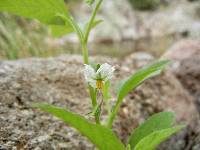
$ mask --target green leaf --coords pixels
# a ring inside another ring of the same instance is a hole
[[[174,113],[170,112],[160,112],[162,113],[158,113],[152,116],[141,125],[137,128],[136,128],[131,136],[130,135],[129,143],[131,146],[132,150],[133,150],[136,145],[137,145],[139,141],[148,135],[158,130],[169,128],[170,128],[173,123],[175,119],[175,117]]]
[[[121,84],[121,88],[119,90],[118,97],[119,101],[123,101],[121,100],[132,90],[139,86],[141,83],[150,78],[160,74],[161,72],[170,61],[168,60],[162,60],[164,61],[159,61],[145,67],[141,69],[134,74],[125,81],[124,82],[122,86]]]
[[[0,11],[8,12],[17,15],[29,18],[36,19],[45,24],[64,24],[64,23],[61,18],[56,15],[58,14],[62,14],[66,16],[68,16],[68,14],[66,9],[65,4],[63,0],[0,0]]]
[[[136,146],[134,150],[155,150],[158,145],[162,142],[164,141],[172,135],[180,130],[186,126],[180,125],[180,126],[172,127],[174,128],[169,128],[157,131],[154,132],[149,135],[141,140]]]
[[[67,25],[52,25],[50,26],[51,32],[51,34],[55,37],[61,37],[68,34],[75,32],[74,31],[73,27],[69,24]]]
[[[116,150],[125,150],[125,148],[123,144],[121,142],[111,130],[103,126],[96,124],[91,123],[81,116],[68,111],[61,108],[56,107],[51,105],[43,104],[35,104],[34,107],[39,108],[44,111],[49,113],[59,118],[65,122],[66,123],[78,130],[81,134],[87,137],[92,143],[96,145],[96,147],[100,149],[101,150],[112,150],[113,148]]]
[[[108,127],[111,127],[114,119],[119,109],[124,97],[131,91],[136,88],[142,83],[146,80],[150,78],[160,74],[161,72],[170,61],[168,60],[164,60],[160,61],[153,63],[152,64],[145,67],[144,67],[131,76],[127,79],[122,81],[119,88],[118,92],[118,96],[117,101],[110,116],[109,116],[107,124]]]

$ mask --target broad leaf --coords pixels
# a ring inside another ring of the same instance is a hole
[[[154,132],[149,135],[141,140],[136,146],[134,150],[155,150],[158,145],[162,142],[164,141],[172,135],[180,130],[184,127],[186,127],[181,125],[179,126],[178,126],[171,128],[161,130],[157,131]]]
[[[172,124],[174,121],[175,117],[174,113],[170,112],[163,112],[156,114],[152,116],[141,125],[137,128],[136,128],[131,136],[130,135],[129,143],[131,146],[132,150],[133,150],[136,145],[137,145],[139,141],[148,135],[158,130],[169,128],[170,128]]]
[[[50,26],[51,32],[51,34],[55,37],[61,37],[68,34],[75,32],[74,31],[73,27],[69,24],[65,24],[67,25],[52,25]]]
[[[15,14],[16,15],[22,16],[24,17],[36,19],[45,24],[64,24],[64,23],[61,18],[57,17],[56,18],[57,14],[61,14],[67,16],[68,16],[64,1],[65,0],[0,0],[0,11],[3,11]]]
[[[81,116],[65,110],[57,107],[45,104],[37,104],[33,106],[41,109],[43,109],[42,110],[51,114],[59,118],[64,121],[64,122],[77,129],[80,133],[88,138],[92,143],[96,145],[96,147],[100,149],[101,150],[112,150],[113,148],[116,150],[125,150],[125,147],[112,131],[103,126],[91,123]]]
[[[118,99],[121,100],[129,93],[129,92],[137,87],[143,82],[145,81],[145,80],[160,74],[161,72],[170,61],[168,60],[164,60],[162,61],[156,62],[150,65],[145,67],[138,71],[126,80],[125,80],[121,86],[120,90],[119,88]]]

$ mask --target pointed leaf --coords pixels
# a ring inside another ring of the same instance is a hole
[[[130,135],[129,143],[131,146],[132,150],[133,150],[136,145],[137,145],[139,141],[148,135],[158,130],[169,128],[170,128],[172,124],[174,121],[175,117],[174,113],[170,112],[163,112],[156,114],[152,116],[141,125],[137,128],[136,128],[131,136]]]
[[[141,69],[134,74],[125,81],[119,90],[118,97],[119,100],[122,100],[129,92],[137,87],[143,82],[145,81],[145,80],[160,74],[161,72],[170,61],[168,60],[162,60],[164,61],[159,61],[145,67]]]
[[[68,16],[64,1],[65,0],[0,0],[0,11],[4,11],[6,12],[13,13],[13,14],[29,18],[36,19],[45,24],[64,24],[64,23],[61,18],[57,17],[56,18],[56,14],[62,14],[66,16]]]
[[[131,76],[127,79],[122,81],[119,87],[118,94],[117,102],[113,108],[111,115],[109,117],[107,124],[108,127],[111,127],[115,117],[116,116],[122,102],[124,97],[131,91],[136,88],[142,83],[146,80],[150,78],[160,74],[161,72],[170,61],[168,60],[163,60],[161,61],[160,61],[153,63],[152,64],[145,67],[144,67]]]
[[[42,109],[42,110],[51,114],[59,118],[65,122],[66,123],[78,130],[81,134],[87,137],[92,143],[96,145],[96,147],[100,149],[101,150],[112,150],[114,147],[115,149],[116,150],[125,150],[125,148],[123,144],[121,142],[111,130],[103,126],[91,123],[81,116],[68,111],[61,108],[56,107],[51,105],[43,104],[35,104],[34,107]]]
[[[162,142],[164,141],[172,135],[179,131],[180,130],[186,126],[181,125],[179,126],[178,126],[171,128],[161,130],[157,131],[154,132],[149,135],[141,140],[136,146],[134,150],[155,150],[158,145]]]

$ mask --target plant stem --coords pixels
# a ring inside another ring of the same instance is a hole
[[[99,92],[98,90],[98,97],[101,98],[100,103],[99,105],[98,103],[98,108],[96,112],[95,113],[95,120],[97,124],[101,124],[101,116],[104,99],[103,101],[103,95],[100,90]]]
[[[110,128],[112,127],[112,124],[116,115],[117,115],[118,110],[119,110],[121,102],[120,104],[118,100],[117,101],[117,102],[114,106],[114,107],[110,113],[107,121],[107,127]]]
[[[99,116],[95,115],[95,123],[97,124],[101,124]]]
[[[100,6],[103,1],[104,0],[99,0],[93,12],[92,11],[92,15],[89,21],[88,25],[86,29],[85,35],[83,41],[81,40],[82,47],[83,59],[85,64],[88,64],[89,63],[88,52],[88,47],[87,49],[89,35],[92,28],[92,25],[96,16],[98,9],[99,11]]]
[[[88,39],[90,34],[91,28],[92,30],[92,25],[95,19],[97,12],[98,11],[103,0],[99,0],[95,7],[95,8],[92,13],[92,15],[90,19],[87,27],[85,33],[84,39],[85,40],[81,41],[82,47],[82,51],[83,55],[84,63],[87,64],[89,63],[88,54],[88,47],[87,49],[88,43]],[[92,103],[93,108],[94,110],[97,104],[97,93],[96,89],[93,89],[90,85],[88,87],[90,92],[90,96],[92,101]],[[95,120],[96,124],[100,124],[100,118],[98,114],[95,114]]]
[[[88,84],[88,88],[89,88],[90,95],[92,102],[93,109],[96,107],[97,103],[97,90],[92,87]]]
[[[89,64],[88,50],[87,45],[88,44],[82,43],[82,52],[84,64]]]
[[[90,19],[89,23],[86,29],[84,43],[87,43],[88,41],[89,35],[92,28],[92,25],[96,16],[97,12],[99,9],[103,1],[104,0],[99,0],[97,4],[96,5],[95,9],[93,10],[92,15]]]
[[[74,20],[72,17],[68,18],[65,16],[61,14],[59,14],[57,15],[64,19],[67,23],[70,23],[74,30],[75,30],[80,42],[82,49],[83,60],[84,64],[88,64],[89,62],[88,51],[87,47],[87,43],[84,42],[85,37],[82,31],[78,25]]]
[[[82,31],[81,34],[79,30],[76,30],[78,34],[82,47],[83,59],[85,64],[89,64],[88,51],[88,47],[87,49],[88,44],[88,40],[90,32],[92,28],[92,25],[96,16],[97,12],[98,11],[100,7],[102,2],[103,2],[103,0],[99,0],[95,7],[95,8],[92,13],[92,15],[90,19],[87,27],[85,32],[85,36],[83,35],[82,37]],[[75,23],[75,27],[76,29],[76,25]]]
[[[82,50],[83,60],[84,64],[89,64],[88,47],[88,39],[90,34],[91,28],[92,30],[92,25],[95,19],[97,12],[98,11],[103,0],[99,0],[95,7],[95,8],[92,13],[92,15],[90,19],[87,27],[85,32],[85,36],[84,34],[78,25],[73,19],[72,17],[70,18],[66,18],[65,16],[61,15],[62,19],[63,18],[72,25],[73,28],[76,32],[80,42]],[[89,84],[88,86],[90,95],[92,102],[93,109],[95,109],[95,108],[97,104],[97,93],[96,89],[93,89]],[[100,124],[100,118],[97,113],[97,115],[95,115],[95,120],[97,124]]]
[[[77,34],[77,35],[79,38],[79,40],[81,44],[82,50],[83,60],[84,64],[89,64],[89,59],[88,52],[87,43],[84,42],[85,37],[79,26],[77,24],[73,19],[68,20],[70,21]]]

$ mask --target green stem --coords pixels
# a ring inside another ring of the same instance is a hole
[[[89,64],[88,50],[87,45],[88,44],[81,43],[82,47],[82,51],[84,64]]]
[[[97,93],[97,90],[95,89],[89,85],[88,86],[89,89],[90,95],[92,102],[93,109],[96,107],[97,103],[97,95],[96,97]]]
[[[99,0],[95,7],[95,8],[92,13],[90,20],[86,29],[85,36],[84,34],[78,25],[71,16],[71,18],[68,18],[63,15],[60,15],[63,19],[70,23],[73,28],[76,32],[81,44],[82,50],[82,52],[84,64],[89,64],[88,47],[88,40],[90,32],[92,28],[92,25],[95,19],[97,12],[98,11],[103,0]],[[93,89],[89,84],[88,88],[89,88],[90,95],[92,102],[92,103],[93,108],[94,110],[97,104],[97,93],[96,89]],[[97,115],[95,115],[95,119],[97,124],[100,124],[100,117]]]
[[[107,127],[110,128],[111,128],[114,120],[120,107],[121,101],[118,99],[116,104],[114,106],[112,110],[109,115],[107,122]]]
[[[100,90],[99,92],[98,90],[98,97],[101,97],[100,105],[99,103],[96,111],[95,114],[95,120],[97,124],[101,124],[101,116],[104,99],[103,101],[103,95]]]
[[[81,43],[83,43],[84,39],[84,35],[77,23],[76,23],[72,17],[66,17],[66,16],[62,14],[58,14],[56,15],[62,18],[62,19],[66,21],[66,23],[71,23],[69,24],[73,27],[74,31],[76,31],[78,37]]]
[[[91,30],[92,29],[92,25],[95,19],[97,12],[99,9],[103,1],[104,0],[99,0],[95,8],[92,13],[92,15],[90,19],[89,23],[86,29],[84,43],[87,43],[88,42],[88,38]]]
[[[73,27],[77,34],[79,38],[80,44],[81,42],[82,50],[83,60],[84,64],[89,64],[89,60],[88,53],[87,43],[84,42],[84,40],[85,38],[83,33],[80,28],[77,24],[73,19],[68,20],[72,22],[70,23],[74,26]]]
[[[95,115],[95,120],[96,124],[101,124],[100,117],[97,115]]]
[[[85,33],[84,39],[85,40],[81,41],[83,54],[84,63],[87,64],[89,63],[88,54],[88,47],[87,49],[89,35],[92,28],[92,25],[95,19],[97,12],[98,11],[103,0],[99,0],[93,12],[92,11],[92,15],[90,19],[87,27]],[[97,93],[96,89],[92,88],[90,85],[88,86],[90,93],[90,95],[92,102],[93,109],[95,109],[97,105]],[[100,118],[98,114],[95,114],[95,120],[96,124],[100,124]]]
[[[84,42],[85,37],[84,36],[83,32],[82,31],[78,25],[71,16],[70,18],[69,18],[61,14],[58,14],[58,16],[59,16],[65,20],[66,22],[70,23],[74,30],[75,30],[80,42],[81,46],[82,46],[82,50],[83,60],[84,64],[88,64],[89,63],[88,54],[87,43]]]

